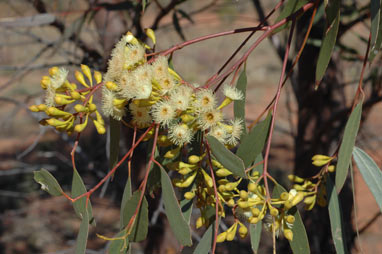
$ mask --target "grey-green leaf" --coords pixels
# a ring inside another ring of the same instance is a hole
[[[285,6],[280,13],[275,22],[276,23],[289,16],[300,8],[308,2],[307,0],[289,0],[283,5]],[[290,21],[275,30],[273,33],[277,33],[290,25],[291,21]]]
[[[124,211],[126,205],[128,201],[131,198],[132,194],[131,180],[130,176],[127,180],[124,190],[121,203],[121,209],[120,211]],[[124,213],[121,212],[120,215],[120,229],[122,230],[124,226],[123,223],[123,221]]]
[[[229,150],[220,142],[214,137],[207,134],[206,138],[211,149],[213,154],[216,158],[223,166],[229,170],[235,175],[241,177],[246,178],[245,168],[244,165],[243,160],[234,154]]]
[[[143,199],[134,222],[133,227],[129,236],[129,242],[138,242],[146,239],[148,231],[148,226],[149,222],[148,217],[148,203],[144,195]],[[123,217],[122,224],[125,228],[134,214],[138,205],[141,193],[140,190],[135,191],[121,211],[123,213]]]
[[[48,192],[50,195],[55,196],[61,196],[63,192],[63,191],[56,179],[54,177],[50,172],[45,169],[41,169],[40,171],[35,171],[34,174],[34,180],[41,185],[41,189]]]
[[[246,128],[245,119],[245,103],[246,97],[247,79],[246,72],[245,68],[244,68],[239,77],[236,86],[237,89],[242,92],[243,96],[243,100],[235,100],[234,103],[234,115],[236,119],[242,119],[243,121],[242,127],[243,131],[241,138],[247,133]]]
[[[162,196],[163,200],[167,217],[171,228],[175,236],[181,245],[188,246],[192,246],[191,233],[190,228],[183,215],[175,194],[171,181],[166,171],[161,166],[161,174]]]
[[[254,254],[257,254],[260,242],[262,229],[262,221],[259,221],[256,225],[250,224],[250,233],[251,247]]]
[[[316,85],[320,82],[323,77],[325,73],[330,60],[336,42],[337,36],[340,20],[340,0],[333,0],[329,1],[325,11],[326,11],[326,28],[323,39],[318,58],[316,66]]]
[[[330,222],[331,226],[331,230],[334,243],[337,254],[343,254],[348,253],[344,234],[343,229],[343,224],[341,208],[339,202],[338,198],[337,193],[334,187],[335,187],[330,177],[327,177],[326,183],[328,200],[328,206]]]
[[[73,206],[75,211],[78,216],[82,219],[85,212],[87,209],[87,214],[90,221],[94,221],[92,215],[92,207],[89,199],[87,207],[86,205],[86,201],[87,197],[85,196],[78,200],[73,203]],[[87,192],[86,188],[83,182],[81,177],[76,169],[73,169],[73,173],[72,186],[71,194],[73,198],[80,196],[82,194]]]
[[[204,234],[200,241],[196,247],[193,253],[196,254],[208,254],[211,249],[213,240],[214,234],[215,223],[212,223]]]
[[[370,6],[371,26],[371,41],[370,45],[372,50],[374,50],[374,48],[378,35],[380,31],[379,27],[380,25],[380,19],[381,15],[380,8],[381,0],[371,0],[370,2]]]
[[[346,179],[348,173],[349,165],[351,162],[351,157],[353,149],[358,131],[360,123],[362,110],[362,100],[354,109],[349,118],[346,124],[342,141],[339,151],[338,156],[338,160],[336,168],[335,186],[338,194],[343,186]]]
[[[293,239],[294,240],[290,241],[289,240],[290,246],[294,254],[308,254],[310,253],[310,249],[309,242],[304,225],[302,219],[298,211],[295,206],[294,208],[290,209],[289,212],[291,214],[295,217],[295,221],[292,229],[293,235]],[[281,193],[287,191],[280,185],[276,185],[274,189],[272,194],[273,198],[280,197]]]
[[[362,176],[373,195],[382,213],[382,171],[375,162],[368,154],[358,147],[354,147],[353,153],[353,157]]]
[[[272,116],[271,114],[268,114],[267,118],[263,121],[257,124],[241,141],[241,143],[236,153],[236,155],[240,157],[243,160],[245,167],[249,167],[254,161],[258,155],[263,149],[267,138],[270,125]]]
[[[125,254],[127,251],[129,244],[128,238],[124,239],[126,240],[115,240],[111,241],[111,242],[107,251],[108,254]],[[121,230],[115,237],[115,238],[124,236],[126,234],[125,230]],[[125,248],[125,241],[126,241],[126,246],[127,248]]]
[[[88,237],[89,227],[89,217],[87,212],[86,209],[82,215],[83,216],[82,221],[80,225],[79,232],[76,240],[75,251],[74,253],[77,254],[85,254],[86,250],[87,241]]]

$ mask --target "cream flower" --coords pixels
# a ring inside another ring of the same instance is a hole
[[[174,118],[176,114],[173,105],[168,101],[160,101],[158,102],[152,106],[151,113],[153,118],[156,123],[160,123],[161,125],[168,126],[170,123]]]
[[[187,143],[191,142],[192,138],[192,132],[190,128],[185,124],[176,124],[169,127],[169,137],[171,142],[172,142],[176,145],[181,146]]]

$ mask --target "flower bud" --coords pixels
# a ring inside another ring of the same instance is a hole
[[[242,226],[240,226],[239,230],[239,234],[242,239],[244,239],[247,235],[248,231],[247,226],[246,228],[243,224]]]
[[[37,104],[37,108],[40,110],[38,111],[45,111],[47,108],[48,107],[44,104],[40,104],[38,106]]]
[[[88,112],[89,110],[88,108],[83,106],[84,105],[78,104],[77,103],[74,107],[74,110],[79,113],[84,112]]]
[[[316,154],[318,155],[314,155],[312,158],[312,161],[321,160],[332,160],[333,158],[334,157],[330,157],[326,155]]]
[[[232,172],[225,168],[221,168],[216,171],[216,175],[220,177],[225,177],[233,174],[232,173]]]
[[[117,90],[118,87],[114,82],[108,81],[105,85],[108,90],[113,91]]]
[[[102,74],[99,72],[98,71],[94,71],[94,77],[96,81],[97,85],[98,84],[102,82]]]
[[[164,158],[166,158],[171,159],[177,156],[178,156],[178,155],[180,151],[180,147],[176,147],[176,148],[170,150],[165,153]]]
[[[79,83],[86,87],[89,87],[87,83],[85,81],[84,77],[82,73],[78,71],[75,71],[75,77]]]
[[[293,239],[293,232],[289,229],[284,229],[283,231],[284,237],[290,241],[294,240]]]
[[[90,68],[87,65],[81,64],[81,69],[82,71],[90,82],[91,86],[93,82],[92,81],[92,77]]]
[[[258,217],[260,214],[260,210],[256,207],[255,207],[251,209],[251,211],[254,217]]]
[[[188,157],[188,163],[193,164],[197,164],[201,159],[201,157],[196,155],[192,155]]]
[[[270,213],[273,217],[277,217],[279,213],[278,209],[277,209],[273,207],[270,208]]]
[[[223,232],[221,233],[217,236],[217,240],[215,240],[219,243],[224,242],[226,240],[227,232]]]
[[[88,105],[90,112],[93,112],[97,110],[97,106],[93,103],[89,103]]]
[[[196,227],[197,229],[203,226],[205,222],[205,218],[203,217],[199,217],[196,221]]]
[[[60,110],[54,107],[50,107],[45,110],[45,111],[47,115],[57,117],[70,116],[71,114],[67,112]]]
[[[248,191],[254,193],[256,192],[257,185],[254,183],[250,182],[248,185]]]
[[[248,194],[245,190],[241,190],[239,194],[241,199],[243,200],[247,200],[248,198]]]
[[[289,175],[288,174],[288,179],[291,181],[298,183],[303,183],[304,181],[304,179],[295,175],[291,175],[293,174]]]
[[[234,238],[236,234],[237,228],[237,223],[236,223],[228,229],[227,232],[226,240],[228,241],[232,241]]]
[[[37,105],[31,105],[30,107],[29,105],[29,110],[33,112],[37,112],[41,111],[39,110]]]
[[[188,200],[190,200],[194,198],[195,196],[195,192],[186,192],[184,195],[184,197]]]
[[[53,66],[55,67],[51,67],[49,70],[49,75],[52,76],[56,75],[58,73],[59,69],[57,66]]]
[[[79,133],[82,132],[85,128],[87,124],[87,122],[85,122],[81,124],[77,124],[74,128],[74,132],[75,131]]]
[[[286,221],[291,224],[293,224],[295,221],[295,217],[292,215],[287,215],[286,217]]]
[[[102,134],[101,135],[105,133],[106,131],[105,126],[104,128],[103,124],[99,123],[97,120],[93,120],[93,122],[95,126],[98,133],[98,134]]]
[[[289,193],[287,192],[282,192],[280,196],[280,198],[283,202],[284,201],[288,200],[289,196]]]
[[[335,166],[334,165],[330,165],[329,167],[328,165],[328,171],[331,173],[335,172]]]
[[[50,77],[48,76],[43,76],[40,82],[40,84],[42,88],[43,89],[45,90],[50,85],[51,81]]]
[[[72,98],[76,100],[80,100],[81,98],[81,94],[79,92],[75,91],[71,91],[70,94]]]

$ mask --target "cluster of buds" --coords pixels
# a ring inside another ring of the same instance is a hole
[[[248,233],[248,230],[246,226],[238,220],[236,220],[234,224],[229,228],[225,231],[221,233],[217,236],[217,242],[231,241],[234,240],[235,236],[237,232],[238,231],[239,235],[242,239],[246,237]],[[236,229],[238,229],[239,226],[239,230]]]
[[[41,81],[41,87],[46,91],[45,102],[44,104],[30,106],[29,109],[34,112],[44,112],[50,118],[45,118],[40,121],[40,124],[45,125],[49,125],[55,128],[56,130],[70,134],[74,132],[82,132],[87,125],[90,118],[94,124],[98,133],[103,135],[105,132],[104,121],[96,106],[93,102],[93,92],[94,86],[102,82],[102,76],[100,72],[94,71],[93,76],[89,67],[85,65],[81,65],[82,73],[78,71],[75,72],[75,78],[83,87],[79,89],[75,83],[72,83],[67,80],[68,71],[63,68],[53,67],[49,70],[49,76],[44,76]],[[71,114],[70,110],[75,110]]]
[[[305,198],[304,200],[305,206],[305,210],[312,210],[316,203],[323,207],[327,205],[326,180],[325,182],[326,172],[335,172],[335,166],[330,164],[334,158],[324,155],[319,154],[312,157],[312,165],[319,167],[323,167],[317,176],[311,179],[306,179],[299,177],[295,175],[288,175],[289,180],[293,182],[293,188],[304,193]]]

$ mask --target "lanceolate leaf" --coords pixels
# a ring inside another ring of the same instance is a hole
[[[183,215],[180,207],[174,192],[171,181],[166,171],[161,167],[161,178],[162,192],[162,196],[164,203],[166,214],[167,217],[172,230],[175,236],[181,245],[188,246],[192,246],[191,234],[190,229]]]
[[[127,203],[131,197],[132,195],[131,179],[130,176],[127,180],[124,190],[121,203],[121,210],[119,211],[124,211],[125,207]],[[120,228],[122,231],[123,227],[124,227],[123,222],[124,213],[121,212],[120,215]]]
[[[285,5],[285,6],[280,13],[276,20],[276,23],[289,16],[300,8],[308,2],[307,0],[288,0]],[[288,23],[278,28],[273,32],[276,33],[282,30],[286,27],[292,22],[290,20]]]
[[[148,216],[148,204],[146,199],[143,195],[143,198],[140,209],[139,209],[134,222],[133,227],[129,236],[129,242],[138,242],[146,239],[148,231],[148,223],[149,225]],[[134,214],[138,205],[141,193],[139,190],[135,191],[126,204],[121,212],[123,213],[123,218],[122,223],[125,228]]]
[[[377,40],[378,34],[380,30],[379,26],[380,26],[381,13],[380,10],[381,0],[372,0],[370,1],[370,5],[371,25],[371,43],[370,45],[372,50],[374,48],[376,40]]]
[[[87,210],[87,215],[90,221],[94,220],[93,219],[92,211],[92,207],[89,199],[87,206],[86,201],[87,197],[85,196],[78,200],[73,203],[73,206],[76,213],[82,220],[83,218],[84,214]],[[71,193],[73,198],[80,196],[82,194],[87,192],[86,188],[83,182],[81,177],[76,169],[73,169],[72,189]]]
[[[234,114],[235,118],[244,120],[243,121],[243,125],[242,126],[243,132],[241,136],[241,138],[246,134],[245,113],[245,105],[246,95],[247,79],[246,72],[245,68],[244,68],[239,77],[236,86],[237,89],[242,92],[244,97],[242,100],[238,100],[234,101]]]
[[[355,108],[351,114],[346,124],[342,141],[339,151],[338,156],[338,160],[336,168],[336,175],[335,182],[337,193],[339,193],[343,186],[347,176],[348,172],[349,165],[351,161],[351,157],[356,138],[358,131],[361,118],[362,108],[362,100]]]
[[[353,154],[354,159],[367,185],[371,191],[382,213],[382,172],[381,170],[374,161],[368,154],[358,147],[354,147]]]
[[[262,229],[262,221],[259,221],[256,225],[250,224],[250,233],[251,247],[254,254],[258,254],[258,250],[260,242]]]
[[[332,235],[335,247],[337,254],[344,254],[348,252],[346,248],[346,243],[343,230],[343,221],[341,215],[342,213],[338,198],[337,193],[334,187],[334,185],[330,177],[327,177],[326,187],[327,187],[328,206],[331,228]]]
[[[333,49],[335,45],[339,26],[340,20],[340,0],[329,0],[325,11],[326,13],[326,26],[323,39],[318,58],[316,68],[316,84],[319,84],[325,73],[330,60]]]
[[[204,234],[200,241],[196,247],[193,253],[196,254],[208,254],[211,249],[213,240],[214,234],[215,223],[212,223]]]
[[[213,154],[216,158],[223,166],[229,170],[235,175],[241,177],[246,178],[245,168],[244,165],[243,161],[237,156],[230,151],[221,143],[215,138],[212,136],[207,135],[206,138],[211,149]]]
[[[57,196],[61,196],[63,192],[59,184],[52,174],[45,169],[41,169],[40,171],[35,171],[34,174],[34,180],[41,185],[41,189],[48,192],[50,195]]]
[[[258,154],[260,154],[264,147],[265,142],[266,142],[271,121],[271,114],[269,114],[265,120],[257,124],[241,141],[241,143],[236,153],[236,155],[240,157],[244,162],[245,167],[249,167],[255,160]]]
[[[293,234],[293,240],[289,241],[293,254],[309,254],[310,250],[309,243],[305,228],[301,217],[297,209],[295,207],[291,209],[290,208],[289,213],[292,214],[295,218],[295,222],[294,222],[292,230]],[[281,193],[287,191],[280,185],[276,185],[273,191],[272,195],[274,198],[279,197]]]
[[[184,199],[180,201],[180,205],[183,216],[187,223],[189,223],[191,218],[192,211],[193,205],[193,200],[190,200]]]
[[[85,254],[86,250],[86,246],[88,237],[89,227],[89,219],[88,214],[86,210],[84,210],[82,221],[80,225],[79,231],[76,242],[75,250],[75,254]]]
[[[176,31],[181,38],[181,39],[185,41],[186,39],[183,32],[182,28],[179,22],[178,15],[177,17],[177,12],[176,9],[173,13],[172,19],[174,27]]]

